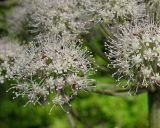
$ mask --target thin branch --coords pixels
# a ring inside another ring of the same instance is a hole
[[[100,30],[110,43],[112,41],[111,37],[113,36],[108,28],[108,26],[106,26],[103,24],[99,24],[99,28]]]
[[[67,113],[67,116],[69,124],[71,128],[77,128],[75,124],[74,119],[73,119],[71,114],[69,113]]]
[[[100,24],[99,27],[100,30],[105,37],[108,37],[110,35],[106,29],[108,27],[104,27],[104,25],[102,24]]]
[[[105,54],[106,53],[102,53],[104,52],[102,51],[98,48],[92,43],[84,39],[83,40],[84,42],[92,51],[105,60],[109,60],[108,59]]]
[[[92,64],[95,66],[100,70],[107,72],[109,72],[109,70],[105,67],[101,65],[94,63]]]
[[[98,87],[115,87],[115,84],[113,84],[102,82],[97,82],[96,85]]]
[[[80,122],[82,122],[82,119],[81,118],[75,110],[72,109],[74,108],[70,108],[69,110],[70,114]]]
[[[126,96],[127,96],[127,94],[119,93],[114,92],[116,91],[110,90],[97,90],[93,91],[94,93],[101,94],[109,96],[123,96],[121,97]]]
[[[138,95],[147,91],[148,89],[149,88],[143,87],[138,89],[132,88],[118,89],[113,89],[99,90],[92,90],[92,92],[99,94],[101,94],[111,96],[123,96],[121,97],[130,95],[133,96]],[[109,86],[108,84],[107,86]]]

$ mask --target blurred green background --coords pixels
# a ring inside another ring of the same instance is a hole
[[[80,92],[77,97],[75,97],[73,101],[71,101],[73,112],[73,121],[77,128],[144,128],[148,127],[147,119],[148,115],[147,100],[147,94],[143,94],[136,96],[120,97],[116,97],[97,94],[89,92]],[[6,93],[6,91],[9,87],[8,83],[5,83],[5,85],[0,85],[0,128],[70,128],[69,122],[67,117],[68,117],[67,113],[63,111],[60,107],[55,107],[50,116],[49,113],[51,106],[46,104],[39,106],[29,105],[25,107],[24,106],[26,102],[24,99],[20,98],[13,100],[13,94]],[[9,13],[15,4],[12,0],[8,1],[0,0],[0,36],[8,36],[8,29],[6,22],[6,17]],[[96,27],[91,33],[85,37],[87,43],[90,47],[91,42],[94,46],[102,51],[104,51],[103,43],[105,39]],[[112,71],[105,72],[100,70],[93,76],[99,83],[116,84],[115,79],[111,78]],[[104,59],[99,56],[95,54],[96,62],[100,65],[106,67],[107,63]]]

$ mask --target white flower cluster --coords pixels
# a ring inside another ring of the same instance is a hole
[[[28,23],[29,30],[31,30],[32,34],[36,35],[33,41],[23,47],[19,53],[14,58],[11,65],[8,66],[10,70],[6,73],[10,79],[16,81],[13,85],[9,90],[12,90],[16,97],[23,96],[27,97],[29,101],[26,103],[41,103],[42,101],[46,101],[50,103],[50,97],[53,96],[51,103],[54,104],[58,104],[61,106],[67,103],[72,99],[73,95],[77,95],[78,90],[85,90],[95,83],[94,79],[89,79],[88,76],[94,72],[92,66],[93,60],[91,55],[89,51],[82,46],[81,40],[77,37],[81,28],[83,28],[83,22],[79,23],[79,15],[78,8],[74,7],[74,2],[69,1],[67,2],[52,0],[22,0],[19,5],[14,11],[12,16],[8,18],[9,24],[10,22],[12,32],[20,32],[24,24]],[[14,49],[16,50],[17,46],[16,45]]]
[[[87,89],[94,84],[94,80],[87,78],[93,72],[92,63],[93,59],[89,51],[81,46],[81,40],[77,37],[84,27],[84,23],[79,21],[79,12],[77,6],[74,5],[79,3],[78,2],[74,3],[74,1],[39,0],[22,0],[19,5],[14,11],[12,16],[7,19],[12,27],[12,31],[16,33],[16,32],[20,31],[24,24],[28,23],[29,30],[35,35],[34,41],[29,44],[24,46],[20,53],[14,58],[14,62],[11,67],[11,71],[13,79],[17,82],[8,90],[14,90],[13,93],[15,93],[15,97],[22,96],[26,96],[30,100],[26,103],[41,103],[41,101],[46,101],[50,102],[49,97],[53,95],[52,103],[62,105],[69,102],[73,95],[76,95],[78,90],[83,90]]]
[[[145,87],[151,86],[160,85],[160,26],[153,23],[149,22],[143,20],[143,22],[141,21],[136,23],[121,25],[119,28],[119,32],[112,41],[110,45],[106,44],[106,47],[109,47],[109,54],[108,56],[111,61],[111,66],[118,69],[116,73],[113,75],[118,75],[119,79],[127,77],[128,79],[127,85],[132,86],[140,87],[147,86]]]
[[[21,46],[17,43],[14,43],[9,40],[10,39],[4,38],[2,39],[0,39],[0,82],[1,84],[4,83],[5,79],[11,78],[13,74],[12,75],[11,66],[12,66],[14,61],[14,57],[15,57],[19,54],[21,50]]]
[[[18,56],[15,59],[14,65],[12,67],[12,71],[14,78],[17,82],[11,89],[14,89],[14,93],[16,94],[16,97],[21,96],[28,96],[29,102],[34,103],[39,103],[42,101],[47,101],[50,95],[53,95],[52,103],[62,105],[69,102],[73,95],[76,95],[78,90],[84,90],[89,88],[89,86],[94,84],[94,80],[88,78],[89,73],[92,69],[93,72],[91,61],[90,58],[90,54],[87,50],[83,50],[80,45],[78,45],[72,42],[69,43],[64,40],[59,40],[58,44],[54,39],[56,39],[48,36],[44,37],[38,37],[38,43],[35,42],[30,44],[29,47]]]
[[[98,23],[100,22],[107,23],[110,21],[116,21],[120,17],[127,19],[137,19],[137,17],[143,17],[144,6],[144,2],[141,0],[136,1],[130,0],[124,0],[120,1],[112,0],[65,0],[21,0],[20,5],[14,11],[12,17],[7,19],[12,27],[11,30],[16,33],[20,31],[24,24],[25,24],[32,34],[32,36],[35,35],[34,41],[29,44],[29,46],[26,45],[21,52],[21,53],[16,56],[13,64],[11,68],[12,76],[17,82],[11,89],[15,90],[16,97],[21,96],[28,96],[29,102],[36,103],[40,103],[40,101],[46,101],[53,93],[52,103],[62,105],[66,103],[71,99],[73,95],[77,94],[77,90],[83,90],[89,87],[91,85],[95,82],[87,77],[92,69],[92,64],[90,60],[92,57],[89,56],[89,52],[81,47],[81,41],[79,37],[82,32],[86,32],[93,25],[90,23]]]
[[[116,19],[119,17],[127,18],[132,18],[132,19],[143,16],[143,12],[145,8],[145,4],[144,4],[143,0],[134,1],[132,0],[123,0],[119,1],[113,0],[98,0],[100,1],[94,0],[49,0],[22,0],[20,4],[20,7],[16,8],[13,14],[9,20],[12,24],[10,24],[14,27],[15,26],[14,30],[17,29],[19,24],[23,24],[19,22],[30,22],[29,23],[29,27],[32,32],[41,33],[46,33],[46,31],[51,32],[56,35],[62,34],[65,33],[71,33],[76,35],[82,32],[86,32],[88,28],[89,28],[95,23],[101,22],[106,23],[107,23]]]

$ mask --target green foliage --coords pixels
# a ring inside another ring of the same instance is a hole
[[[78,97],[74,99],[71,103],[74,110],[77,113],[78,117],[73,117],[74,121],[78,128],[115,128],[113,127],[122,128],[144,128],[148,126],[147,121],[147,95],[143,94],[138,96],[126,97],[113,97],[96,94],[91,94],[88,92],[79,93]],[[67,121],[67,117],[65,112],[61,109],[59,107],[55,107],[50,116],[49,113],[51,106],[46,104],[39,106],[28,105],[24,108],[25,101],[20,98],[13,100],[12,98],[12,94],[5,93],[5,91],[8,87],[6,85],[2,85],[1,93],[0,106],[0,127],[3,128],[50,128],[54,127],[59,128],[69,128],[69,125]],[[97,77],[98,82],[104,82],[113,83],[114,81],[113,79],[106,77]]]
[[[146,105],[147,103],[145,94],[137,97],[124,98],[110,97],[99,95],[93,94],[95,95],[90,95],[89,97],[82,100],[83,99],[76,99],[74,105],[79,114],[80,118],[81,118],[83,123],[85,126],[85,127],[98,128],[111,128],[115,127],[122,128],[140,128],[147,127],[147,109]],[[82,127],[83,128],[84,126],[84,125]]]

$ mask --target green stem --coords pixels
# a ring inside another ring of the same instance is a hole
[[[105,60],[108,60],[105,54],[99,49],[94,45],[93,44],[93,43],[86,41],[85,42],[85,43],[92,51]]]
[[[152,128],[160,128],[160,89],[156,89],[155,91],[149,91],[148,93],[148,97],[149,111],[149,127]]]

